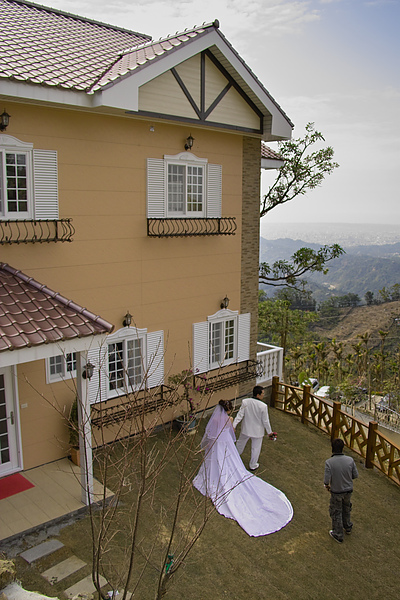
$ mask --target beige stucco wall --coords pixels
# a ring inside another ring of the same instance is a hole
[[[254,229],[256,245],[246,246],[246,260],[242,256],[243,237],[254,227],[254,210],[246,218],[246,233],[242,232],[242,178],[244,149],[259,153],[259,140],[246,140],[244,147],[242,136],[229,133],[209,131],[183,125],[160,123],[132,118],[116,117],[7,103],[7,110],[13,116],[7,134],[34,144],[35,148],[56,149],[58,153],[60,217],[71,217],[76,231],[73,243],[12,245],[1,247],[2,260],[17,268],[111,322],[119,329],[127,309],[133,316],[135,326],[152,331],[165,330],[165,373],[176,373],[189,365],[192,340],[192,324],[204,320],[219,309],[225,294],[230,298],[229,308],[241,312],[254,311],[254,274],[248,271],[254,267],[258,232]],[[157,158],[182,152],[189,132],[195,138],[193,153],[200,157],[206,157],[210,163],[222,164],[223,182],[222,216],[236,216],[238,227],[236,235],[186,239],[174,238],[160,239],[147,237],[146,204],[146,158]],[[74,393],[63,384],[46,385],[44,360],[18,366],[20,403],[29,405],[20,410],[25,469],[40,463],[50,454],[52,459],[64,454],[66,438],[47,402],[40,399],[37,392],[50,396],[56,395],[61,406],[68,405]],[[254,201],[257,167],[253,165],[250,175],[252,190],[246,203],[246,212]],[[232,389],[218,394],[214,401],[239,393]],[[34,430],[39,421],[46,424],[40,440]],[[252,350],[255,346],[254,329],[256,325],[252,318]],[[244,267],[246,273],[241,281],[241,271]]]

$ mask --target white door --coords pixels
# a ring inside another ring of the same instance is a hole
[[[14,404],[14,400],[12,390],[12,385],[11,374],[9,370],[0,370],[0,477],[14,472],[19,469],[17,437],[17,415]]]

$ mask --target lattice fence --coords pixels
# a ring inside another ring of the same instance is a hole
[[[378,423],[372,421],[368,424],[342,410],[340,403],[320,398],[311,392],[310,386],[298,387],[285,384],[274,378],[272,388],[271,405],[278,409],[299,416],[303,423],[310,423],[326,433],[333,439],[338,437],[342,438],[346,446],[365,459],[366,468],[376,467],[397,484],[400,485],[400,448],[389,439],[385,434],[378,430]]]

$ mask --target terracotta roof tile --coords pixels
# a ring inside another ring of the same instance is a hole
[[[261,157],[264,158],[272,160],[277,160],[281,161],[283,160],[281,156],[264,143],[262,141],[261,146]]]
[[[19,271],[4,263],[0,263],[0,351],[12,350],[88,336],[112,331],[113,325],[74,302],[67,299]]]
[[[150,40],[150,36],[122,29],[42,6],[18,0],[0,0],[0,18],[2,25],[0,35],[0,75],[17,80],[49,85],[57,85],[67,88],[75,87],[77,68],[80,75],[79,82],[83,89],[90,87],[118,58],[125,49]]]
[[[180,46],[203,34],[211,28],[217,28],[219,25],[217,21],[206,25],[204,24],[199,27],[194,27],[192,30],[177,34],[155,41],[150,41],[133,46],[121,53],[119,60],[114,64],[110,68],[92,87],[90,91],[94,92],[114,81],[118,77],[143,66],[150,61],[162,56]]]

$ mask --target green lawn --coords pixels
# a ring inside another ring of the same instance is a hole
[[[397,600],[400,596],[399,570],[400,558],[400,489],[376,470],[366,470],[360,458],[353,454],[359,471],[353,496],[353,532],[341,546],[329,538],[330,521],[328,511],[329,494],[323,487],[324,460],[330,456],[329,437],[311,426],[302,425],[298,418],[270,408],[271,425],[278,433],[278,442],[264,440],[258,475],[285,492],[294,507],[293,521],[279,532],[260,538],[251,538],[234,522],[214,513],[203,533],[174,579],[166,597],[175,600],[263,599],[368,600],[374,599]],[[145,551],[149,551],[153,540],[158,544],[164,541],[171,515],[169,506],[178,482],[177,471],[172,463],[163,473],[152,496],[146,499],[145,516],[139,538]],[[65,546],[64,552],[72,553],[90,563],[91,551],[89,522],[86,518],[62,529],[58,536]],[[121,503],[121,514],[114,545],[109,554],[110,561],[122,566],[126,553],[120,546],[126,540],[134,492],[127,492]],[[35,589],[50,596],[61,595],[62,587],[51,587],[18,560],[18,576],[28,589]],[[134,597],[143,600],[153,600],[159,560],[156,552],[147,569],[141,586]],[[180,526],[182,532],[188,529],[190,516],[195,500],[201,498],[196,490],[190,490]],[[156,447],[162,446],[166,434],[158,434],[153,441]],[[197,454],[194,460],[194,471],[200,463],[201,455]],[[249,456],[249,447],[242,456],[247,467]],[[195,440],[200,441],[203,427],[199,427]],[[158,514],[160,519],[152,520]],[[36,569],[46,568],[44,564]]]

